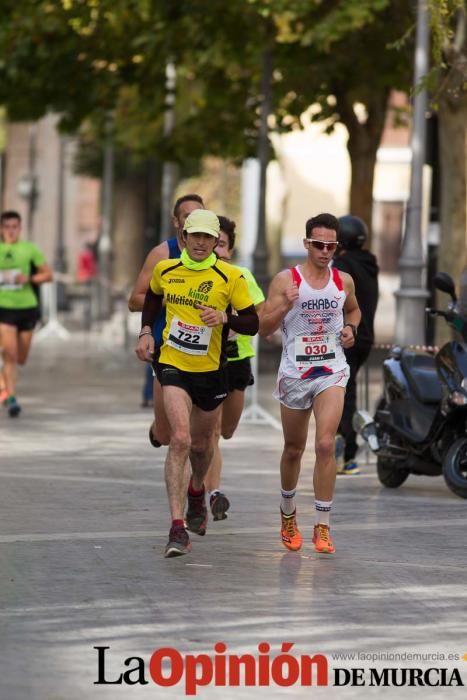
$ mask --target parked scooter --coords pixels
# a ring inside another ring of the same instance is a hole
[[[377,473],[382,484],[390,488],[398,488],[410,474],[443,475],[449,488],[460,497],[467,499],[467,318],[460,316],[453,280],[447,273],[438,273],[434,279],[435,288],[450,294],[452,300],[446,311],[435,309],[427,309],[427,314],[443,317],[449,325],[461,334],[464,342],[453,340],[446,343],[435,355],[407,348],[395,347],[383,364],[384,394],[377,406],[374,419],[365,411],[357,411],[354,416],[354,429],[362,435],[377,456]]]

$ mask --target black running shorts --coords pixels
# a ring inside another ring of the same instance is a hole
[[[0,307],[0,323],[8,325],[15,326],[19,332],[24,331],[30,331],[34,329],[40,317],[39,308],[37,307],[25,309],[9,309]]]
[[[176,386],[186,391],[190,397],[194,405],[204,411],[211,411],[218,407],[225,399],[227,395],[227,371],[223,368],[209,372],[188,372],[180,370],[172,365],[157,363],[156,368],[156,375],[162,387],[167,386]]]
[[[228,384],[228,393],[235,391],[233,390],[245,391],[246,388],[254,384],[254,379],[252,374],[250,358],[245,358],[241,360],[231,361],[227,362]]]

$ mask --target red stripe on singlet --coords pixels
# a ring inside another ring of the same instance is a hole
[[[296,267],[291,267],[293,268],[290,268],[293,280],[299,289],[302,279]]]
[[[334,267],[331,268],[334,283],[339,291],[342,291],[344,287],[343,286],[343,282],[338,269]]]

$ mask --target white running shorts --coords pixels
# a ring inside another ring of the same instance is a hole
[[[309,409],[312,405],[314,398],[323,391],[333,386],[346,387],[350,373],[348,366],[344,369],[332,374],[313,379],[294,378],[283,376],[278,378],[277,384],[273,396],[289,409],[304,410]]]

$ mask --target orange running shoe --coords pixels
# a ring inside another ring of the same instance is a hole
[[[284,514],[281,509],[281,538],[283,543],[286,548],[292,551],[296,551],[300,549],[302,545],[302,536],[297,526],[296,517],[296,509],[292,514],[288,515]]]
[[[316,552],[321,553],[326,553],[331,554],[335,552],[335,548],[332,539],[330,535],[330,527],[325,524],[320,523],[314,526],[314,532],[312,540]]]

